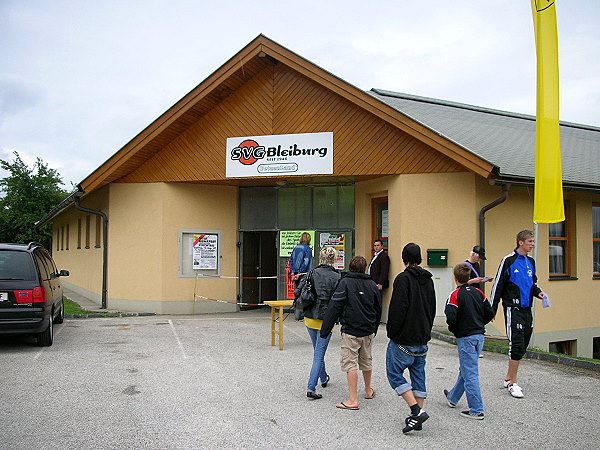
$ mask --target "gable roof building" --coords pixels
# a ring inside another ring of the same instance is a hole
[[[77,185],[78,189],[39,222],[53,222],[54,236],[53,255],[61,267],[69,268],[71,288],[120,310],[194,314],[217,311],[235,311],[287,296],[288,253],[297,233],[310,232],[315,256],[322,245],[334,245],[340,252],[340,270],[357,254],[370,257],[372,240],[382,238],[391,260],[390,280],[403,269],[400,250],[408,242],[420,243],[424,259],[435,278],[440,321],[445,300],[452,287],[451,266],[465,260],[474,244],[484,245],[492,266],[514,246],[514,237],[520,229],[532,227],[535,119],[528,116],[381,90],[362,91],[261,34],[122,147]],[[600,278],[600,246],[592,235],[600,216],[600,180],[597,169],[600,152],[600,129],[563,122],[561,128],[567,221],[559,231],[539,225],[539,276],[554,299],[580,297],[585,307],[575,312],[556,300],[552,311],[537,318],[535,345],[548,348],[551,342],[577,339],[577,351],[591,356],[593,339],[600,334],[600,324],[584,308],[600,308],[588,303]],[[332,171],[227,177],[227,165],[233,158],[227,142],[323,135],[333,135]],[[391,292],[384,292],[385,305]]]

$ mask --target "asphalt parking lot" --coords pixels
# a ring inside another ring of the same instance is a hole
[[[598,374],[537,361],[523,361],[519,380],[527,398],[514,400],[500,385],[506,370],[506,356],[487,352],[480,362],[481,383],[486,409],[486,419],[480,422],[459,417],[459,410],[467,408],[464,398],[457,409],[448,408],[441,389],[451,388],[457,374],[458,360],[454,345],[432,340],[427,365],[429,398],[425,408],[431,417],[422,431],[403,435],[401,431],[409,408],[390,388],[385,375],[385,329],[375,339],[373,384],[378,393],[373,400],[361,400],[361,411],[336,410],[335,403],[347,399],[346,380],[339,368],[339,329],[335,331],[325,360],[332,380],[320,400],[307,400],[305,392],[313,351],[303,324],[288,316],[285,322],[285,351],[270,346],[270,311],[261,310],[234,314],[191,316],[164,316],[69,319],[57,327],[53,347],[37,348],[29,337],[0,337],[0,448],[15,449],[88,449],[139,448],[162,449],[207,448],[457,448],[598,448],[600,421],[600,380]]]

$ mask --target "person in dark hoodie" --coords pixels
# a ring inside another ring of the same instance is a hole
[[[375,389],[371,386],[372,366],[371,346],[381,319],[382,303],[377,285],[365,271],[368,263],[363,256],[356,256],[350,261],[349,272],[341,278],[333,294],[324,316],[320,334],[322,339],[327,339],[336,321],[340,318],[341,328],[341,370],[347,373],[349,396],[348,400],[337,404],[337,408],[349,410],[359,410],[358,391],[358,368],[362,371],[365,387],[365,399],[372,399],[375,395]]]
[[[402,251],[402,259],[406,267],[394,280],[392,294],[388,312],[387,335],[390,340],[386,355],[386,365],[388,381],[397,394],[403,398],[410,408],[410,414],[405,420],[405,426],[402,430],[405,434],[414,430],[421,430],[423,422],[430,417],[423,409],[424,401],[427,396],[426,385],[425,367],[428,348],[427,344],[431,337],[431,331],[435,315],[436,303],[435,291],[431,273],[418,265],[422,262],[420,246],[409,242]],[[404,376],[404,372],[408,368],[410,375],[410,383]]]

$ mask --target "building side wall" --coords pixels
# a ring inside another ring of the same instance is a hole
[[[130,300],[151,302],[161,300],[163,283],[162,268],[164,263],[162,242],[164,234],[163,228],[165,184],[161,183],[137,184],[126,184],[112,183],[110,191],[109,233],[109,254],[108,289],[111,308],[133,309],[125,302]],[[144,311],[144,308],[135,310]]]
[[[477,223],[474,211],[476,203],[475,175],[463,171],[463,173],[429,174],[411,174],[394,176],[356,183],[356,222],[357,250],[370,257],[372,253],[371,231],[372,225],[371,199],[388,195],[388,222],[389,231],[388,252],[391,260],[390,281],[392,283],[397,274],[404,270],[401,256],[403,247],[410,242],[416,242],[421,248],[423,260],[422,265],[432,272],[436,286],[437,304],[437,316],[436,323],[443,324],[443,304],[452,288],[452,266],[468,257],[470,248],[475,245],[477,233]],[[448,266],[431,268],[427,266],[427,249],[448,249]],[[384,314],[383,321],[387,320],[387,310],[392,291],[390,287],[384,297]]]
[[[72,204],[67,210],[59,215],[53,222],[53,235],[52,254],[59,269],[69,270],[70,275],[62,280],[68,286],[72,286],[101,304],[102,280],[102,263],[103,253],[102,228],[98,229],[96,225],[97,216],[79,210]],[[98,210],[108,214],[109,206],[109,187],[107,186],[81,199],[81,206],[89,209]],[[90,229],[89,234],[89,245],[87,245],[86,220],[89,216]],[[100,246],[95,245],[99,241]],[[101,235],[97,236],[99,230]]]
[[[236,301],[237,285],[235,280],[184,278],[179,276],[180,256],[180,230],[217,231],[221,233],[221,273],[231,276],[237,272],[237,188],[225,186],[206,186],[194,184],[171,184],[167,183],[123,184],[113,183],[111,191],[111,228],[109,252],[110,265],[109,282],[109,294],[112,309],[117,309],[172,314],[186,314],[209,312],[235,311],[237,306],[200,300],[195,294],[215,299]],[[188,249],[183,250],[184,257],[191,257]]]
[[[547,309],[541,308],[541,301],[536,300],[534,308],[535,319],[534,334],[530,345],[548,351],[550,342],[577,340],[576,351],[579,356],[592,357],[592,339],[600,336],[600,305],[597,293],[600,281],[592,278],[592,202],[598,202],[600,196],[579,192],[567,192],[564,198],[570,202],[570,212],[573,223],[571,242],[571,262],[573,266],[573,279],[558,280],[549,276],[549,225],[539,224],[536,239],[537,254],[536,267],[539,285],[550,297],[552,307]],[[486,252],[488,259],[486,266],[486,275],[495,276],[501,259],[516,248],[516,234],[523,229],[534,230],[533,215],[533,192],[532,188],[512,187],[509,191],[508,200],[486,213]],[[502,195],[501,187],[479,183],[478,188],[478,209]],[[500,309],[496,320],[487,327],[491,334],[506,335],[504,320]],[[492,283],[487,283],[486,294],[490,295]]]
[[[238,233],[238,188],[234,186],[214,186],[194,184],[166,184],[165,189],[165,209],[163,242],[162,240],[164,264],[162,272],[163,284],[162,298],[167,302],[163,307],[173,313],[231,312],[237,310],[237,306],[233,304],[220,303],[202,298],[235,302],[238,292],[238,280],[233,278],[178,278],[179,258],[179,233],[181,229],[192,230],[214,231],[220,233],[219,250],[219,259],[220,272],[223,277],[235,277],[238,273],[239,264]],[[189,257],[189,249],[184,249],[184,257]]]

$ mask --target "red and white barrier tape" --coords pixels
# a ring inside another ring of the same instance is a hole
[[[286,278],[288,275],[263,276],[255,277],[228,276],[226,276],[206,274],[197,274],[196,278],[210,278],[233,279],[255,279],[260,280],[265,279],[269,279]],[[307,273],[301,273],[297,275],[304,275]]]
[[[270,306],[264,303],[247,303],[227,300],[223,300],[215,299],[210,298],[196,294],[195,297],[196,298],[202,299],[204,301],[211,301],[221,303],[225,303],[238,305],[243,306]],[[280,299],[283,300],[290,300],[288,299]],[[281,301],[279,300],[273,300],[276,301]]]

